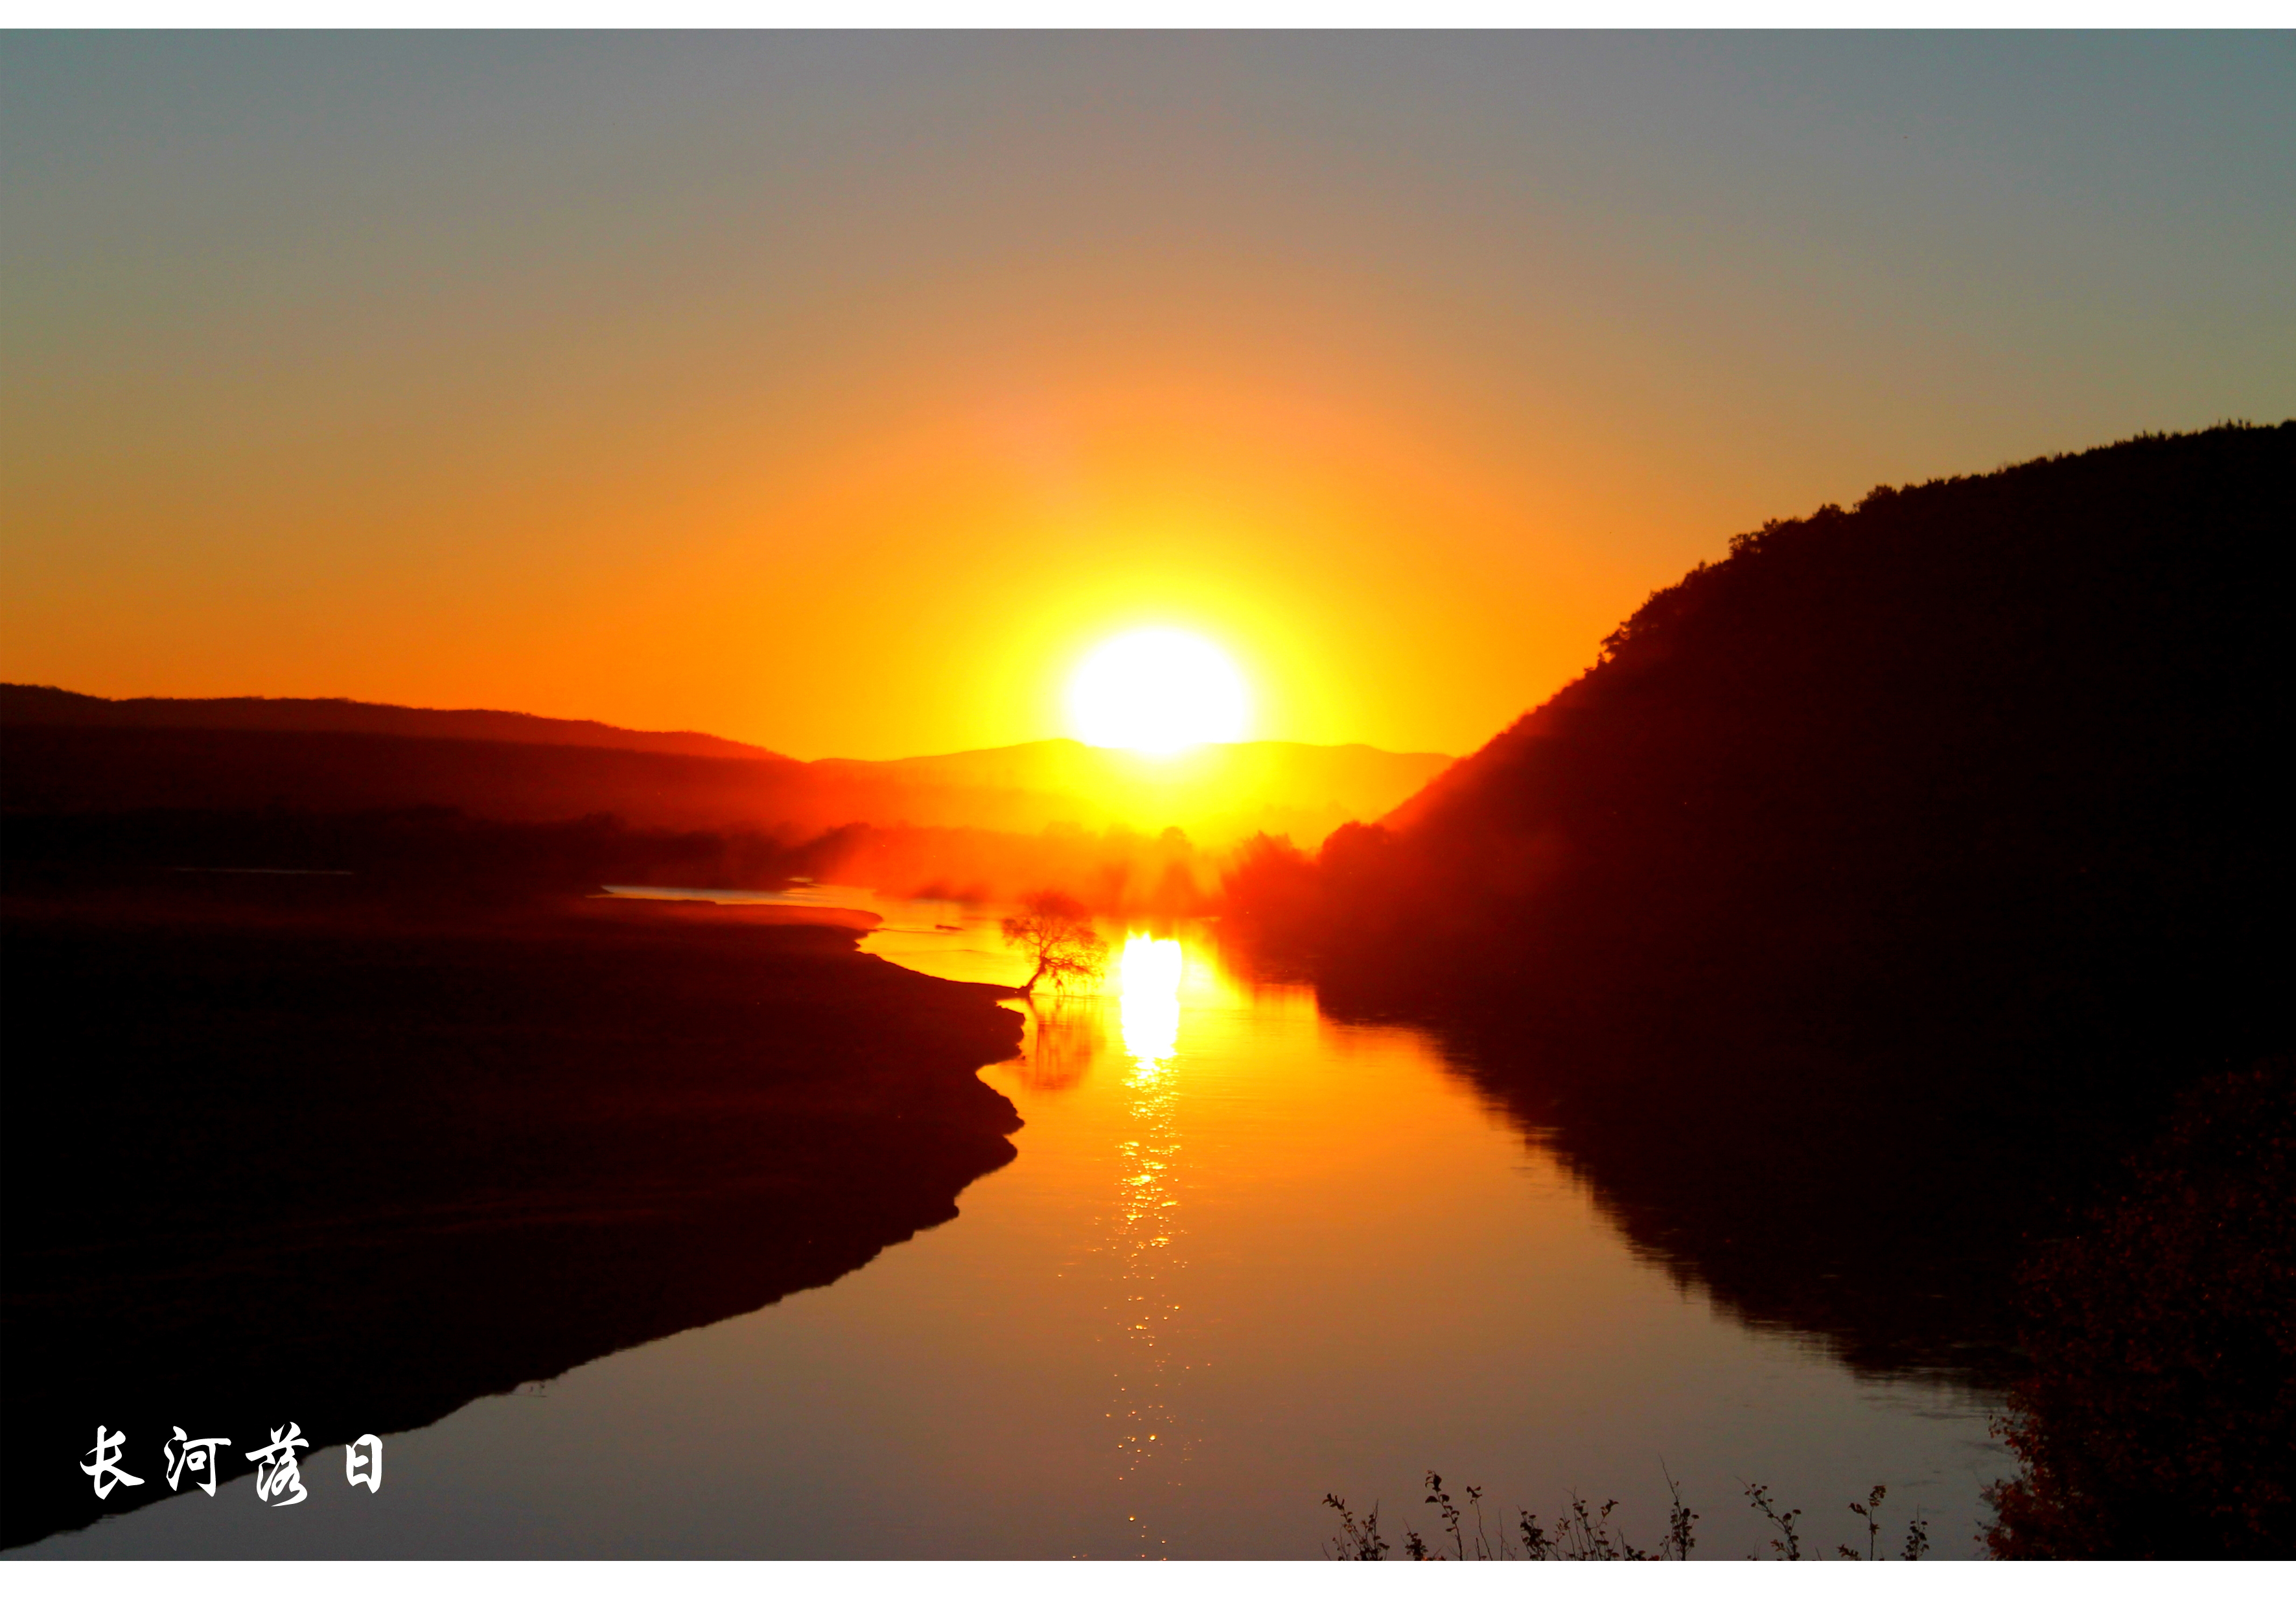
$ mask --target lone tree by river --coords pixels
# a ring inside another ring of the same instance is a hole
[[[1095,931],[1083,904],[1063,892],[1046,890],[1030,894],[1021,902],[1021,913],[1004,917],[1001,923],[1004,941],[1035,961],[1034,969],[1020,991],[1029,993],[1048,977],[1059,989],[1098,975],[1105,965],[1106,944]]]

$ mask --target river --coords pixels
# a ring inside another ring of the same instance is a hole
[[[1991,1398],[1940,1376],[1859,1377],[1813,1337],[1746,1326],[1631,1244],[1571,1174],[1415,1029],[1328,1020],[1307,988],[1253,985],[1230,972],[1201,928],[1109,932],[1114,960],[1103,992],[1046,1001],[1032,1013],[1022,1055],[980,1074],[1019,1108],[1018,1160],[964,1192],[958,1218],[893,1247],[840,1282],[480,1401],[387,1443],[381,1490],[349,1488],[336,1449],[310,1454],[308,1503],[285,1511],[258,1504],[245,1481],[175,1497],[19,1552],[17,1556],[1316,1558],[1339,1530],[1326,1492],[1379,1513],[1388,1537],[1439,1521],[1421,1485],[1431,1468],[1455,1490],[1478,1485],[1492,1538],[1526,1507],[1549,1526],[1569,1498],[1612,1499],[1628,1540],[1654,1547],[1665,1525],[1669,1473],[1701,1517],[1696,1557],[1768,1554],[1769,1529],[1746,1506],[1745,1482],[1766,1484],[1818,1552],[1867,1536],[1845,1504],[1885,1483],[1884,1548],[1893,1552],[1918,1509],[1941,1558],[1975,1555],[1982,1485],[2012,1471],[1987,1429]],[[902,964],[960,980],[1017,981],[1025,970],[980,911],[824,887],[783,897],[880,912],[864,947]]]

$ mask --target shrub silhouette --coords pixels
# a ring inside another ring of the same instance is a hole
[[[2296,1077],[2284,1062],[2212,1079],[2185,1098],[2171,1131],[2135,1165],[2129,1190],[2094,1215],[2085,1232],[2050,1247],[2026,1270],[2032,1373],[2013,1390],[2001,1429],[2024,1471],[1988,1492],[1997,1517],[1988,1536],[1990,1552],[2004,1558],[2286,1557],[2296,1554]]]

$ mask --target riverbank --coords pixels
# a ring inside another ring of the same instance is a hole
[[[0,914],[6,990],[5,1210],[4,1544],[14,1546],[166,1494],[162,1447],[176,1425],[255,1447],[291,1419],[315,1446],[418,1427],[473,1399],[833,1280],[955,1211],[959,1192],[1013,1157],[1014,1108],[973,1075],[1019,1047],[1021,1022],[987,988],[927,978],[855,951],[869,917],[795,923],[789,913],[586,900],[515,906],[384,906],[308,878],[244,878],[247,889],[116,890],[70,898],[9,899]],[[98,1503],[84,1473],[98,1423],[127,1433],[122,1469],[146,1480]]]

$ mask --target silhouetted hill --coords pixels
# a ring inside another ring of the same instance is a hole
[[[2057,1221],[2192,1077],[2288,1046],[2288,857],[2280,767],[2289,729],[2286,550],[2296,524],[2296,423],[2156,438],[1897,490],[1765,526],[1649,600],[1608,642],[1599,664],[1376,825],[1341,827],[1312,864],[1263,843],[1229,885],[1230,923],[1315,972],[1332,1008],[1446,1018],[1476,1075],[1578,1163],[1640,1240],[1754,1317],[1817,1328],[1875,1365],[1950,1357],[1954,1346],[2005,1341],[2006,1278],[2026,1234]]]
[[[809,764],[698,733],[629,733],[599,724],[474,710],[437,711],[329,700],[100,700],[45,687],[0,686],[0,795],[9,814],[62,814],[176,808],[337,813],[447,808],[486,820],[545,823],[607,813],[640,830],[777,831],[806,838],[851,823],[1033,834],[1053,825],[1156,831],[1177,825],[1204,842],[1224,842],[1257,830],[1286,832],[1312,844],[1340,822],[1392,808],[1449,762],[1442,756],[1275,742],[1212,745],[1164,760],[1062,741],[892,762],[828,759]]]
[[[746,760],[602,748],[353,733],[31,725],[7,726],[0,750],[0,796],[9,815],[137,811],[169,808],[226,811],[258,809],[329,813],[445,808],[495,821],[545,822],[608,814],[645,829],[692,830],[787,820],[808,801],[801,765],[788,759]]]
[[[242,697],[211,699],[139,698],[107,700],[44,686],[0,684],[0,725],[357,734],[622,750],[709,758],[782,760],[785,758],[763,748],[694,732],[645,732],[597,723],[484,709],[432,709],[332,699]]]
[[[1842,1026],[1894,1011],[1922,1033],[2030,1054],[2156,1029],[2191,1015],[2225,1051],[2257,1051],[2279,1032],[2286,857],[2276,776],[2288,726],[2286,547],[2296,521],[2296,423],[2151,439],[1969,478],[1873,492],[1857,508],[1773,522],[1652,597],[1608,641],[1601,663],[1374,827],[1342,832],[1323,854],[1326,891],[1350,920],[1326,948],[1408,973],[1413,989],[1542,1008],[1556,1004],[1546,979],[1628,979],[1639,1000],[1701,998],[1706,1009]]]

